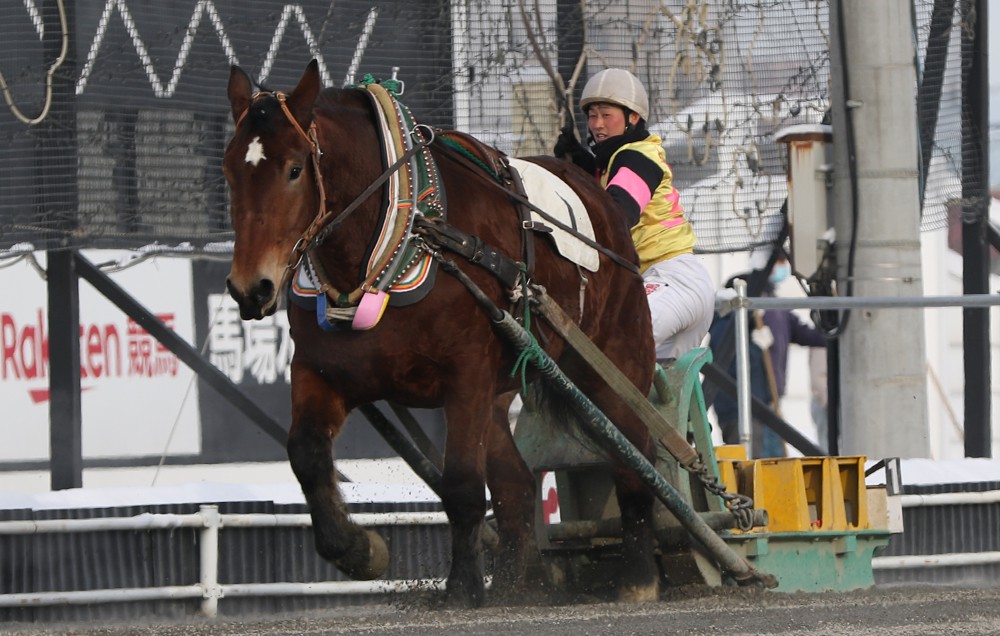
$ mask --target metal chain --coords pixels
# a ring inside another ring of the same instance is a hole
[[[695,475],[703,485],[707,491],[722,498],[727,508],[733,515],[738,529],[745,532],[753,529],[753,515],[754,503],[752,498],[739,493],[729,493],[726,489],[725,485],[720,483],[717,476],[710,473],[707,465],[700,460],[689,465],[681,466],[686,470]]]

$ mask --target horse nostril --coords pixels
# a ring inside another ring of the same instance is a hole
[[[264,278],[259,281],[253,292],[253,296],[259,305],[263,305],[271,300],[274,292],[274,284],[270,279]]]

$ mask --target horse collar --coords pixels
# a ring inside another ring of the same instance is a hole
[[[307,290],[293,284],[293,297],[311,296],[315,298],[318,322],[325,329],[332,329],[337,322],[350,321],[355,329],[370,329],[377,323],[386,305],[400,306],[410,304],[424,297],[432,287],[436,263],[412,239],[412,226],[417,217],[445,218],[444,196],[436,166],[428,147],[433,140],[433,131],[428,135],[421,133],[426,127],[415,123],[409,110],[380,85],[372,84],[365,87],[376,111],[386,170],[332,220],[324,207],[294,247],[282,283],[283,290],[294,271],[305,269]],[[352,292],[340,292],[330,284],[317,259],[310,256],[336,227],[381,187],[386,184],[387,193],[376,234],[377,240],[365,259],[363,279]],[[302,282],[302,276],[297,276],[296,283]],[[313,162],[319,164],[318,155]]]

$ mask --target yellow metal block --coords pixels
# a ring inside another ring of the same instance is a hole
[[[756,507],[767,510],[769,519],[768,527],[762,531],[775,532],[809,531],[811,522],[807,497],[807,488],[801,458],[784,458],[782,459],[766,459],[747,462],[748,466],[741,471],[744,481],[743,485],[749,487]]]
[[[739,460],[744,461],[747,459],[746,450],[742,445],[723,445],[721,446],[715,446],[714,450],[717,460]]]
[[[740,492],[736,468],[738,461],[746,461],[746,451],[744,447],[739,445],[725,445],[713,447],[715,454],[719,471],[719,478],[721,483],[725,485],[726,492],[733,494]]]
[[[864,479],[864,456],[848,457],[799,457],[730,462],[736,469],[740,492],[753,498],[755,508],[768,510],[769,525],[754,532],[850,531],[869,528],[867,494]]]
[[[839,481],[833,482],[830,478],[830,457],[822,458],[805,458],[801,460],[806,488],[805,494],[810,521],[809,529],[822,530],[844,530],[844,519],[842,497]]]
[[[845,520],[845,529],[850,530],[870,529],[871,525],[868,510],[867,488],[865,482],[865,456],[831,457],[831,471],[835,471],[831,477],[839,481],[844,502]]]
[[[734,494],[738,493],[738,485],[734,461],[718,460],[719,479],[721,483],[725,485],[725,489],[727,493]]]

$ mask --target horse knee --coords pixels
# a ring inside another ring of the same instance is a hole
[[[334,469],[332,453],[332,441],[329,436],[320,434],[316,431],[304,426],[294,426],[286,442],[286,452],[292,469],[304,491],[308,492],[319,484],[334,478]]]
[[[451,479],[445,478],[440,494],[443,508],[452,524],[467,525],[483,518],[486,512],[485,482],[480,481],[480,487],[470,487],[465,479]]]

